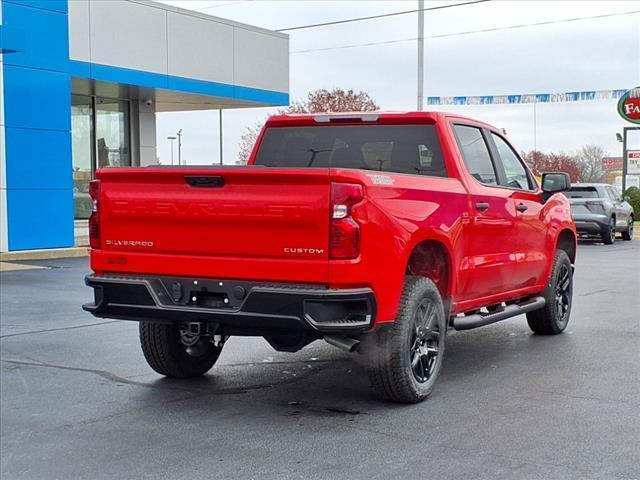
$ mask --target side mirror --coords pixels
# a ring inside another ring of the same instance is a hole
[[[630,196],[624,196],[623,199],[623,201],[628,202],[630,202],[631,199]]]
[[[571,186],[570,178],[568,174],[563,172],[550,172],[548,173],[543,173],[541,178],[542,188],[542,192],[549,194],[570,190]]]

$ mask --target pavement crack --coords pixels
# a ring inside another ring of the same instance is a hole
[[[151,386],[144,383],[131,380],[111,373],[103,370],[91,369],[53,364],[41,362],[27,362],[15,360],[0,359],[0,362],[2,362],[20,366],[52,368],[62,370],[89,373],[99,376],[107,380],[117,383],[145,386]]]
[[[580,294],[577,296],[584,297],[594,295],[601,293],[606,293],[611,291],[607,289],[598,289],[600,290],[595,290],[593,291]]]
[[[342,362],[348,359],[339,359],[315,360],[304,360],[282,361],[254,362],[240,363],[230,363],[226,364],[216,365],[215,368],[234,367],[257,366],[282,365],[311,364],[331,363]]]
[[[224,395],[243,394],[249,391],[274,388],[275,387],[295,383],[320,372],[328,368],[328,365],[320,366],[295,377],[265,384],[249,385],[247,386],[216,389],[212,385],[206,386],[190,384],[186,382],[184,387],[154,384],[137,381],[124,377],[119,376],[110,372],[103,370],[74,367],[36,361],[29,362],[16,360],[0,359],[1,362],[19,366],[47,368],[93,374],[111,382],[162,390],[168,390],[191,393],[195,391],[200,394],[192,394],[186,398],[176,399],[172,401],[179,401],[204,395]]]
[[[529,389],[529,391],[538,393],[555,395],[568,398],[574,399],[595,401],[602,402],[607,402],[616,403],[633,406],[640,406],[637,402],[623,400],[619,399],[598,397],[592,396],[586,396],[570,394],[556,391],[549,390],[535,389]]]
[[[115,323],[120,323],[120,320],[113,320],[109,321],[78,325],[49,329],[31,331],[16,333],[12,334],[0,335],[0,339],[37,334],[44,333],[84,328],[98,326]]]

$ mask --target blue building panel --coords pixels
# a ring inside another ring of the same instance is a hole
[[[112,66],[71,60],[70,65],[71,74],[75,76],[82,71],[87,72],[85,68],[89,67],[89,72],[87,78],[113,83],[132,85],[150,88],[158,88],[167,89],[167,75],[152,72],[148,72]]]
[[[63,247],[74,246],[73,199],[71,155],[70,112],[71,81],[68,72],[68,22],[66,1],[44,1],[4,0],[2,4],[3,24],[3,45],[13,46],[14,52],[5,54],[3,63],[7,215],[8,248],[12,250]]]
[[[5,131],[6,135],[6,157],[13,160],[7,163],[6,170],[7,185],[12,189],[64,189],[68,190],[73,188],[71,148],[71,138],[68,132],[52,130],[45,130],[23,129],[7,127]]]
[[[235,98],[235,87],[232,85],[221,83],[205,81],[194,79],[184,78],[173,76],[168,76],[168,85],[170,90],[182,91],[182,92],[224,97],[229,98]]]
[[[9,65],[14,65],[67,72],[68,66],[68,18],[66,14],[51,10],[31,7],[3,1],[3,23],[7,28],[3,34],[3,43],[10,45],[22,45],[22,49],[4,57],[4,62]]]
[[[69,72],[73,76],[114,83],[158,89],[166,89],[180,92],[235,99],[270,105],[285,105],[289,103],[289,97],[287,93],[195,79],[142,71],[138,70],[73,60],[69,60]]]
[[[71,87],[70,78],[68,74],[46,70],[13,66],[4,64],[4,76],[5,124],[11,127],[70,131],[70,103]]]
[[[272,105],[289,105],[289,94],[287,93],[266,90],[239,86],[234,86],[234,98]]]
[[[69,247],[74,245],[73,200],[72,190],[8,189],[7,194],[7,201],[9,234],[8,241],[9,250],[23,250],[47,248]]]

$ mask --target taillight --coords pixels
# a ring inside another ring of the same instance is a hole
[[[587,209],[596,214],[604,214],[605,210],[604,206],[601,201],[587,201],[586,203]]]
[[[100,188],[100,180],[92,180],[89,184],[89,191],[92,201],[92,212],[88,222],[89,226],[89,239],[91,248],[97,249],[101,247],[100,236],[99,208]]]
[[[351,216],[351,211],[352,207],[362,201],[364,197],[362,186],[358,184],[336,183],[332,183],[331,194],[331,217],[330,240],[330,259],[351,259],[355,258],[359,255],[360,243],[360,227]]]

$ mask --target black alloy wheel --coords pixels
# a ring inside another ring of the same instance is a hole
[[[564,331],[568,324],[571,312],[573,292],[573,267],[567,251],[557,249],[551,274],[547,283],[546,289],[539,294],[545,298],[545,304],[542,308],[527,313],[527,322],[532,331],[541,335],[555,335]]]
[[[572,277],[571,266],[562,263],[558,271],[555,292],[555,301],[557,313],[557,323],[563,328],[567,325],[572,299]]]
[[[415,378],[419,383],[426,383],[432,376],[437,366],[439,347],[439,339],[440,335],[436,310],[433,304],[429,302],[424,298],[416,310],[414,321],[414,332],[410,338],[409,358],[412,371]]]

